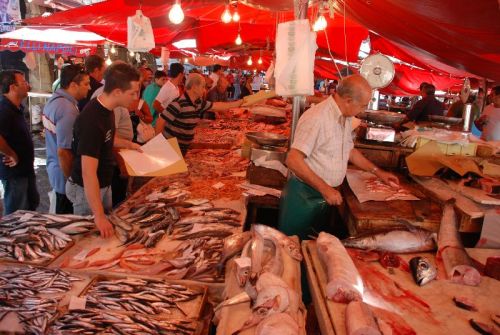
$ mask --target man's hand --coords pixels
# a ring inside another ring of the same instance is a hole
[[[400,185],[398,177],[391,173],[380,169],[375,172],[375,175],[379,178],[386,184],[396,188]]]
[[[114,233],[114,229],[112,224],[110,222],[105,215],[99,215],[94,218],[94,221],[101,234],[101,237],[106,238],[112,237]]]
[[[339,205],[343,202],[340,192],[335,189],[331,187],[327,187],[322,193],[322,195],[327,203],[330,205]]]
[[[133,150],[135,150],[139,152],[142,152],[141,145],[138,144],[133,142],[130,142],[129,147],[128,149]]]
[[[3,159],[2,160],[5,165],[9,167],[15,167],[18,163],[18,157],[16,153],[14,152],[12,156],[4,155]]]

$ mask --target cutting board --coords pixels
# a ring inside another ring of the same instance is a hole
[[[458,182],[454,181],[447,181],[449,188],[478,203],[486,205],[500,205],[500,199],[495,198],[488,195],[486,193],[484,190],[474,188],[466,186],[461,186]]]

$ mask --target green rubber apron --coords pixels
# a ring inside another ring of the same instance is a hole
[[[280,204],[280,212],[278,225],[278,229],[289,236],[296,235],[302,240],[310,239],[310,236],[316,236],[319,230],[330,217],[331,208],[326,202],[321,194],[316,190],[300,180],[293,175],[288,181],[283,191]]]

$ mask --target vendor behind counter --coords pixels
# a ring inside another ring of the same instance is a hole
[[[407,116],[409,120],[418,122],[423,121],[427,121],[428,115],[443,115],[445,110],[444,106],[440,101],[436,99],[435,94],[435,86],[431,84],[425,83],[421,90],[423,99],[417,102],[416,102],[412,109],[407,112]]]

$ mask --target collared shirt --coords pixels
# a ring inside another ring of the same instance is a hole
[[[306,155],[305,162],[313,171],[329,185],[333,187],[339,186],[343,181],[346,174],[349,157],[351,151],[354,146],[352,138],[352,134],[351,117],[344,117],[341,112],[334,99],[330,97],[306,111],[299,120],[296,130],[292,148],[299,150]]]
[[[26,177],[34,174],[34,148],[29,127],[25,120],[23,115],[24,107],[17,108],[10,100],[3,95],[0,95],[0,134],[11,148],[17,155],[19,160],[17,165],[13,167],[9,167],[4,164],[2,159],[4,155],[0,154],[0,178],[5,180],[16,177]]]
[[[73,125],[79,113],[77,100],[63,89],[58,89],[52,96],[44,107],[42,119],[45,131],[45,135],[47,159],[47,171],[50,183],[53,189],[58,193],[65,194],[65,184],[66,180],[59,164],[58,149],[71,149],[73,133]]]
[[[212,106],[212,102],[203,100],[200,102],[192,102],[187,93],[183,93],[185,94],[173,101],[161,115],[161,116],[166,122],[163,132],[163,135],[167,138],[176,137],[179,143],[180,148],[184,151],[188,149],[190,144],[194,137],[195,132],[195,128],[205,111],[209,110]]]

